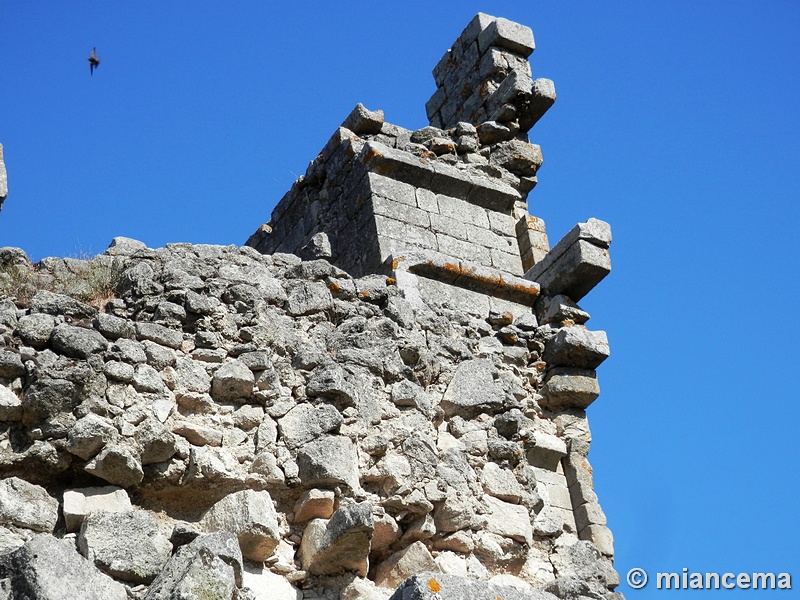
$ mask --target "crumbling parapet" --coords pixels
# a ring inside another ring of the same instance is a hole
[[[444,282],[499,298],[518,297],[519,281],[508,287],[505,282],[522,276],[533,252],[546,253],[546,239],[541,222],[527,214],[525,199],[542,159],[538,147],[512,139],[482,145],[476,128],[466,122],[447,132],[430,126],[413,132],[384,122],[382,111],[369,111],[359,104],[339,128],[307,170],[274,209],[271,222],[260,227],[247,243],[263,253],[292,252],[308,258],[325,258],[356,276],[382,272],[393,276],[406,254],[427,253],[429,266],[424,269],[428,287]],[[484,312],[485,299],[476,297],[472,312]],[[505,143],[521,144],[519,153]],[[491,303],[494,308],[510,308],[505,304]],[[513,312],[529,309],[530,301]]]
[[[448,129],[463,121],[482,126],[488,132],[501,123],[513,132],[524,134],[539,120],[556,100],[554,83],[548,79],[532,79],[530,66],[527,59],[535,49],[534,37],[530,28],[508,20],[478,13],[432,71],[438,89],[425,106],[431,125]]]
[[[532,78],[527,58],[534,49],[533,33],[526,26],[478,13],[433,71],[438,88],[427,107],[432,125],[413,131],[386,122],[382,110],[370,111],[359,103],[275,208],[270,222],[262,225],[246,243],[263,253],[290,252],[306,258],[323,258],[357,276],[381,272],[395,278],[406,295],[421,302],[439,301],[480,315],[488,310],[528,313],[542,287],[547,295],[566,294],[579,301],[610,269],[607,249],[611,239],[609,225],[593,219],[569,233],[551,253],[544,221],[528,213],[526,198],[535,185],[543,161],[540,147],[528,142],[527,131],[556,100],[552,81]],[[521,277],[535,284],[520,283]]]

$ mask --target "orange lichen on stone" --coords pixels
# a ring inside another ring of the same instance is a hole
[[[435,578],[430,578],[427,583],[429,588],[432,593],[438,593],[441,589],[441,587],[439,583]]]
[[[328,282],[328,287],[331,292],[335,294],[339,292],[340,290],[340,286],[334,282]]]
[[[404,257],[395,257],[397,258],[393,258],[391,265],[391,270],[396,270],[404,259],[402,258]]]
[[[371,149],[366,153],[364,162],[368,162],[375,158],[375,157],[379,157],[383,158],[385,156],[377,150],[373,148],[369,148]]]
[[[451,263],[445,263],[444,270],[448,272],[453,273],[460,276],[462,273],[462,269],[460,265]],[[432,261],[428,261],[429,266],[434,266]]]
[[[391,277],[387,277],[386,280],[386,284],[389,285],[396,285],[396,279],[395,279]]]

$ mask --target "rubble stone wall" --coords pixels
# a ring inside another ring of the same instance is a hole
[[[219,598],[248,597],[384,598],[406,578],[426,570],[559,593],[561,587],[581,584],[606,597],[618,581],[612,567],[613,543],[595,495],[587,456],[591,435],[584,410],[598,394],[594,370],[609,353],[604,333],[583,328],[588,315],[563,296],[539,299],[535,311],[519,317],[495,312],[478,317],[441,306],[413,306],[390,278],[379,274],[355,278],[324,260],[303,261],[291,254],[263,255],[250,248],[178,244],[155,250],[118,238],[106,253],[89,262],[53,259],[31,266],[19,249],[0,249],[0,263],[22,265],[40,290],[26,304],[11,296],[0,302],[0,573],[14,587],[32,571],[46,588],[49,571],[17,569],[31,553],[85,570],[100,589],[123,589],[133,598],[160,598],[197,583],[191,564],[215,564]],[[116,296],[99,309],[72,297],[44,290],[69,272],[89,272],[101,264],[116,273]]]
[[[551,85],[529,79],[533,34],[523,26],[479,13],[433,72],[438,86],[430,126],[413,132],[385,122],[382,112],[357,106],[245,247],[175,244],[154,250],[130,238],[116,238],[105,253],[90,260],[48,258],[34,265],[20,248],[0,248],[0,591],[13,598],[260,600],[430,598],[619,599],[611,533],[593,488],[587,409],[600,393],[595,369],[610,355],[605,332],[587,329],[588,314],[575,303],[609,272],[609,225],[595,219],[580,223],[550,250],[542,221],[527,213],[526,196],[535,184],[542,154],[525,133],[555,98]]]

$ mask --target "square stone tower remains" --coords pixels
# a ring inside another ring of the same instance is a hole
[[[528,313],[542,290],[549,296],[563,294],[577,302],[609,272],[610,227],[594,218],[579,224],[550,250],[543,220],[529,214],[525,197],[535,187],[542,160],[541,148],[529,142],[528,132],[556,100],[554,84],[548,79],[533,79],[528,59],[535,47],[532,30],[520,24],[478,13],[432,71],[437,88],[426,105],[430,125],[414,132],[386,122],[382,110],[370,111],[359,103],[274,209],[270,222],[261,226],[246,243],[264,253],[285,252],[308,258],[325,258],[356,277],[380,272],[394,278],[406,297],[416,303],[440,303],[481,315],[491,310]]]

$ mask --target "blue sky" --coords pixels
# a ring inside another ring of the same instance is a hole
[[[797,308],[800,207],[796,152],[800,131],[800,4],[791,1],[557,2],[254,2],[28,2],[0,0],[3,28],[0,38],[0,143],[4,144],[10,194],[0,215],[0,245],[22,246],[33,258],[98,253],[118,234],[140,239],[154,248],[175,241],[242,245],[357,102],[384,110],[388,121],[413,129],[426,125],[424,104],[435,89],[430,71],[475,12],[482,11],[532,26],[538,46],[532,58],[534,76],[554,79],[559,100],[530,134],[545,154],[538,185],[529,198],[530,212],[545,219],[552,244],[577,222],[595,216],[613,224],[612,274],[581,303],[593,316],[588,326],[608,331],[613,356],[598,370],[603,394],[589,410],[595,440],[590,454],[598,493],[617,541],[617,567],[622,576],[635,565],[651,571],[790,571],[799,588],[797,493],[800,360]],[[631,598],[683,597],[692,592],[633,591],[620,587]],[[93,45],[103,62],[91,78],[86,59]]]

